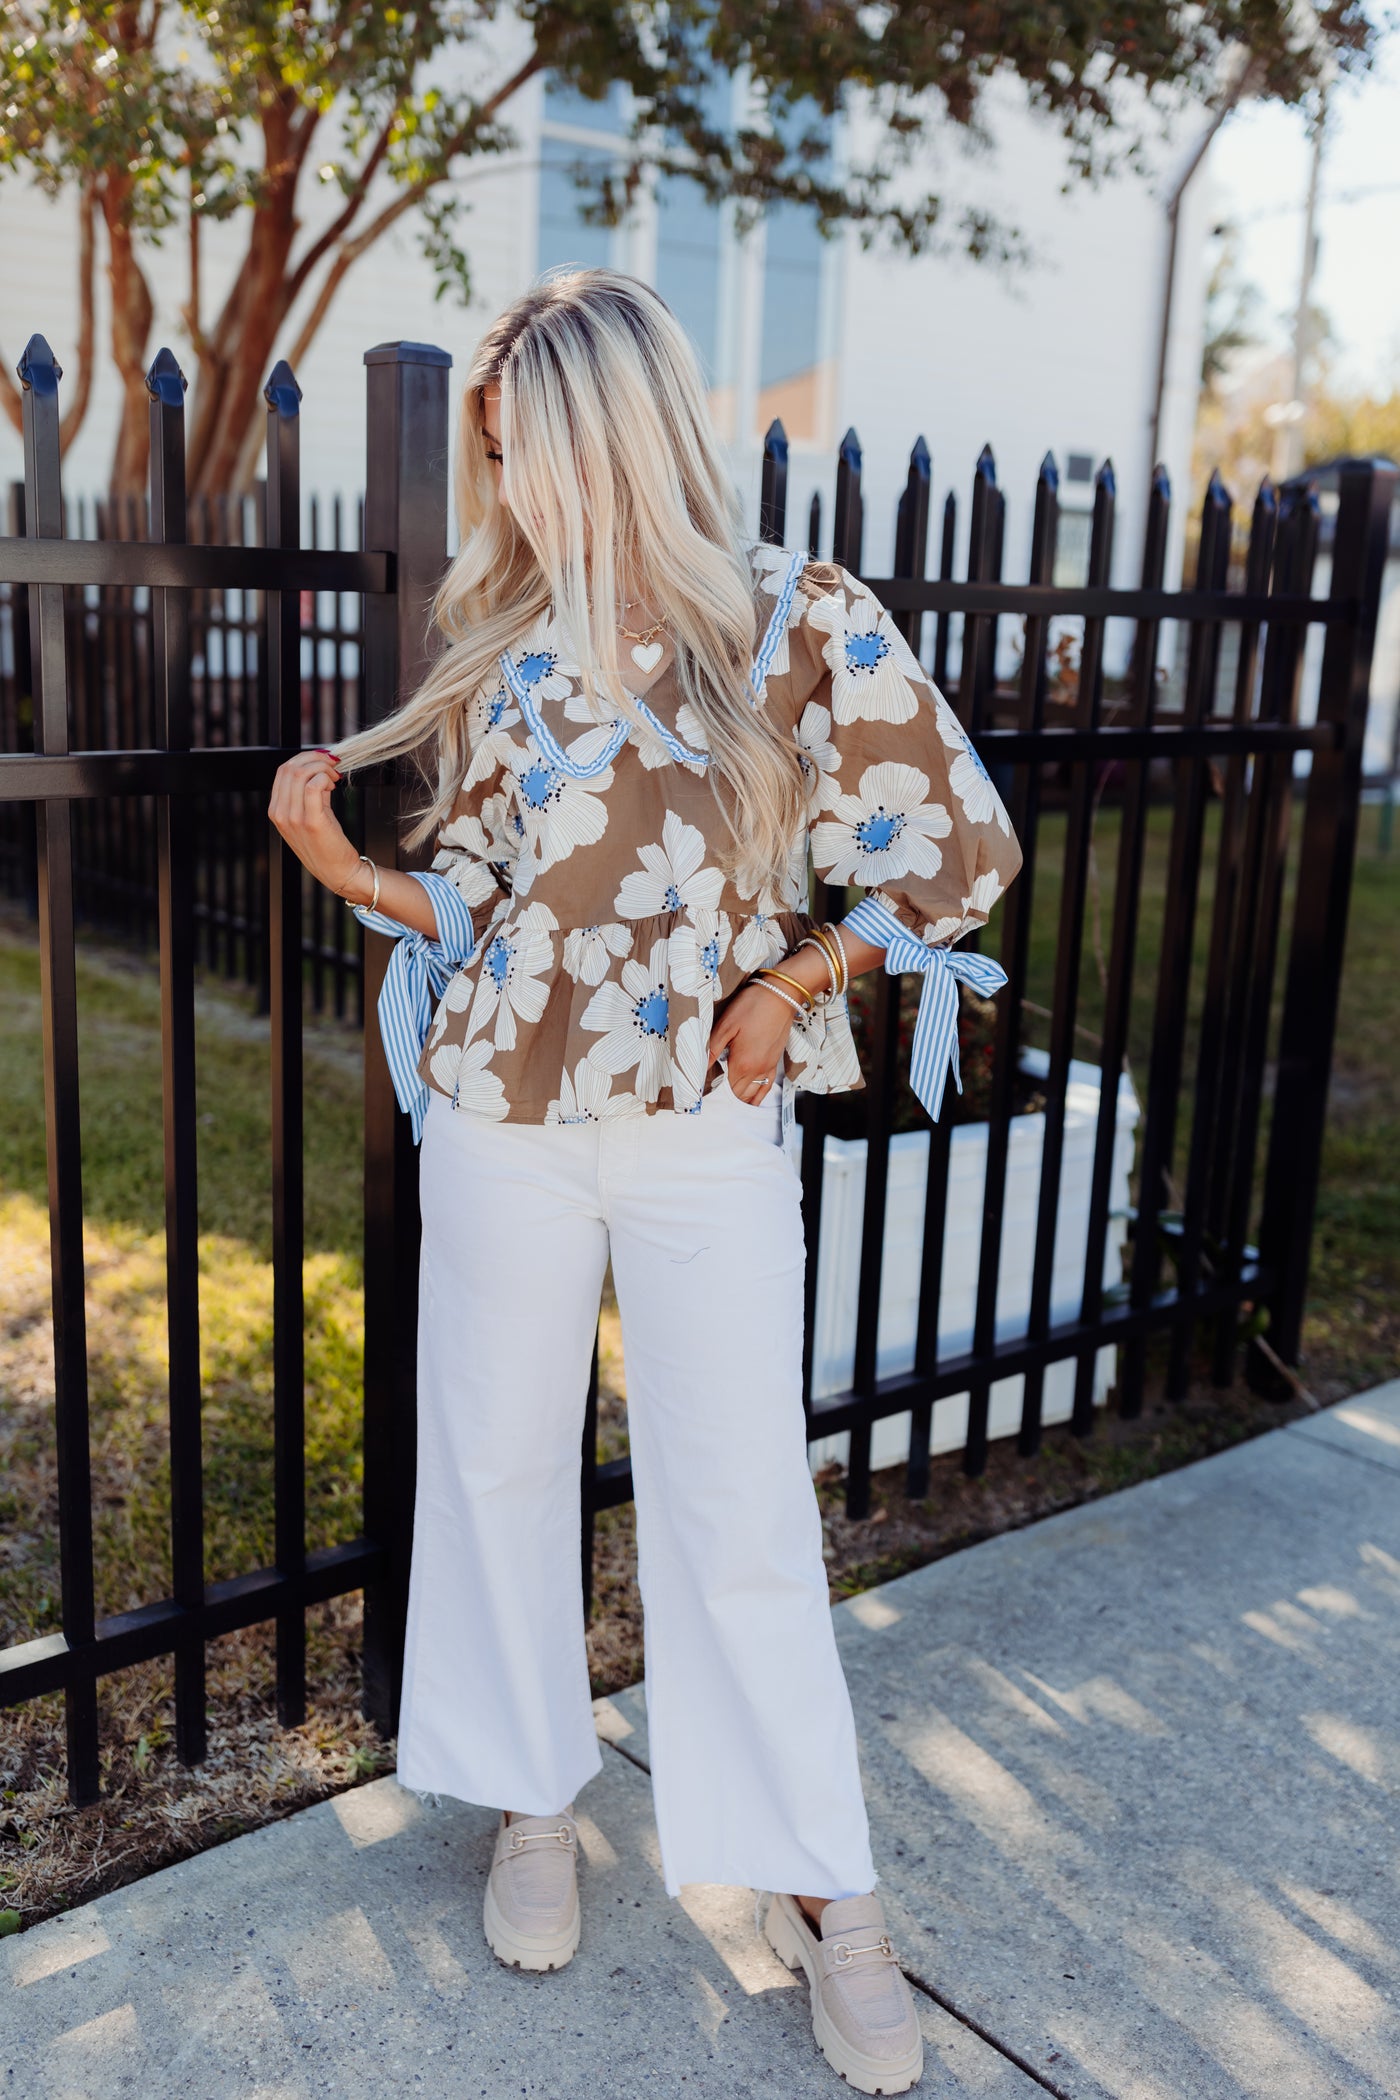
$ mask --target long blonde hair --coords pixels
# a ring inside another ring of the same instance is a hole
[[[805,788],[795,745],[750,700],[749,674],[755,647],[754,593],[739,506],[711,420],[696,357],[683,330],[654,291],[629,275],[592,268],[548,276],[507,309],[486,333],[467,373],[457,442],[456,493],[461,545],[435,597],[434,620],[447,642],[417,692],[380,723],[345,740],[337,751],[347,769],[410,754],[431,796],[406,833],[410,847],[435,833],[446,820],[468,765],[467,703],[496,672],[497,659],[551,603],[578,663],[585,695],[630,718],[618,656],[619,578],[626,577],[675,639],[680,688],[703,726],[712,759],[709,775],[732,840],[731,870],[746,895],[777,880],[802,820]],[[502,485],[499,498],[483,443],[482,396],[494,384],[501,392]]]

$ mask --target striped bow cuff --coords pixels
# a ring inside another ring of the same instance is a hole
[[[950,1068],[958,1091],[962,1092],[959,1058],[957,981],[964,981],[985,998],[1007,983],[1006,972],[996,960],[976,952],[926,945],[909,932],[886,905],[867,895],[840,923],[869,943],[885,947],[884,968],[891,976],[917,970],[924,978],[912,1045],[910,1079],[914,1093],[935,1122],[940,1114],[947,1074]]]
[[[458,969],[472,957],[477,940],[470,912],[459,891],[445,877],[429,872],[408,871],[429,895],[438,932],[436,940],[366,906],[354,906],[355,915],[366,928],[388,935],[397,942],[387,965],[378,1001],[378,1018],[382,1044],[399,1106],[409,1115],[415,1144],[420,1141],[430,1092],[417,1070],[435,1007]]]

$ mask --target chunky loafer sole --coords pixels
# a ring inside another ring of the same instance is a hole
[[[900,2095],[917,2084],[923,2072],[923,2045],[921,2035],[908,2055],[900,2060],[874,2057],[856,2049],[835,2027],[826,2013],[820,1990],[820,1972],[812,1956],[810,1938],[792,1912],[791,1899],[776,1893],[770,1901],[764,1923],[765,1936],[779,1960],[792,1971],[805,1971],[809,1987],[814,2036],[828,2063],[856,2090],[867,2095]]]
[[[572,1959],[580,1943],[581,1927],[581,1908],[576,1901],[571,1919],[562,1931],[547,1937],[523,1933],[506,1919],[496,1901],[494,1891],[488,1880],[483,1907],[483,1923],[486,1938],[493,1952],[504,1964],[528,1971],[543,1972],[561,1968]]]

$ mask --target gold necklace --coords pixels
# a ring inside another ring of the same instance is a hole
[[[639,632],[630,629],[620,623],[619,632],[624,638],[644,647],[663,631],[664,621],[658,621],[645,631]]]

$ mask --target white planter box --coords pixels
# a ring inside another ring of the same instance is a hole
[[[848,1391],[852,1382],[867,1141],[827,1138],[825,1148],[812,1394],[819,1399]],[[929,1133],[900,1133],[891,1141],[877,1357],[881,1377],[913,1369]],[[938,1340],[940,1358],[965,1352],[972,1344],[988,1139],[987,1123],[968,1123],[952,1129]],[[1069,1074],[1051,1294],[1051,1322],[1073,1319],[1080,1313],[1100,1080],[1099,1066],[1072,1059]],[[998,1341],[1027,1333],[1032,1266],[1045,1122],[1043,1114],[1022,1114],[1011,1118],[996,1321]],[[1103,1279],[1106,1286],[1120,1282],[1139,1102],[1126,1072],[1119,1083]],[[967,1391],[938,1399],[933,1416],[932,1451],[958,1450],[967,1442]],[[991,1385],[989,1434],[996,1438],[1019,1430],[1024,1377],[1016,1373]],[[901,1464],[908,1456],[911,1416],[906,1411],[873,1424],[872,1466]],[[1075,1369],[1072,1356],[1046,1367],[1042,1419],[1049,1424],[1071,1416]],[[1107,1344],[1096,1353],[1093,1403],[1103,1405],[1116,1376],[1116,1347]],[[849,1435],[844,1432],[811,1443],[812,1468],[848,1457]],[[1048,1071],[1048,1053],[1027,1048],[1021,1052],[1022,1069],[1039,1077]]]

